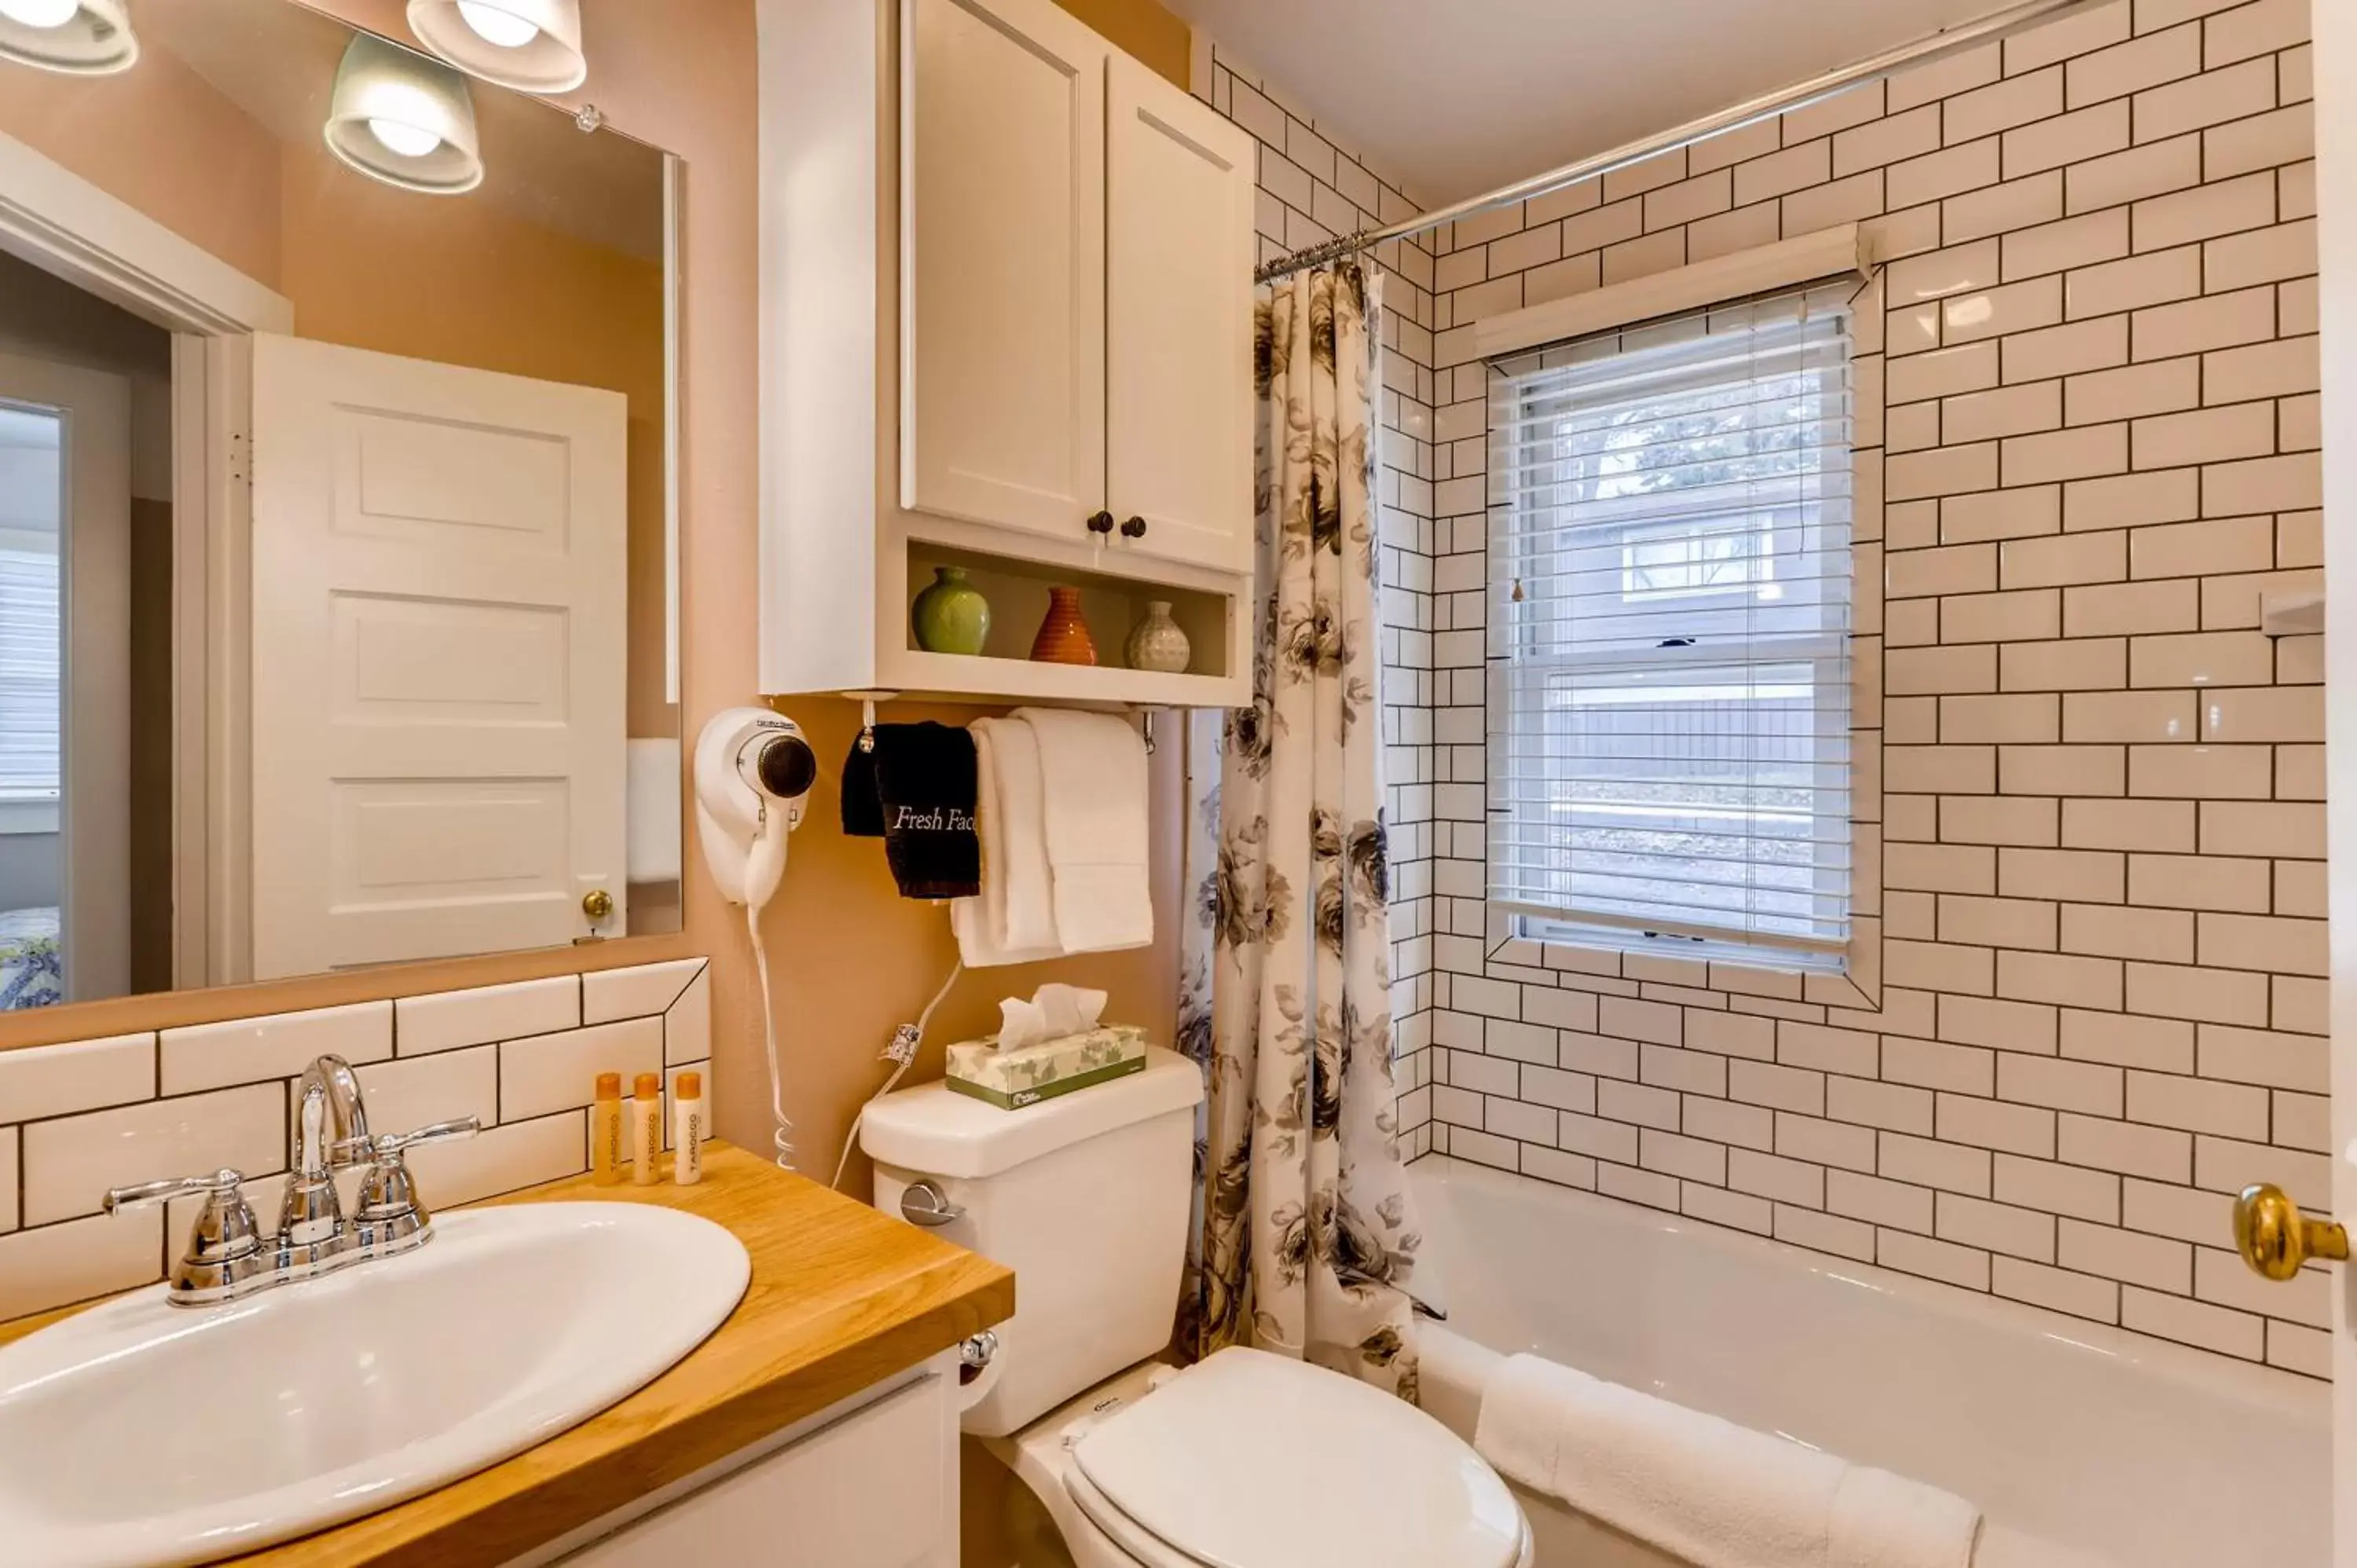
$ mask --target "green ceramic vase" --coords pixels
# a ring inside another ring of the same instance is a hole
[[[912,606],[911,623],[918,647],[926,651],[970,656],[982,655],[991,623],[991,610],[987,598],[968,582],[964,567],[945,565],[935,567],[935,582],[919,594]]]

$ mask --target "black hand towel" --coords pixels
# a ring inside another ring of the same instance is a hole
[[[842,768],[841,811],[842,830],[846,836],[878,838],[884,837],[884,821],[877,785],[876,753],[872,746],[864,748],[856,737]]]
[[[974,740],[964,728],[928,723],[876,725],[874,751],[863,753],[855,746],[845,768],[844,820],[845,832],[863,836],[862,828],[881,828],[889,864],[902,897],[931,900],[974,897],[979,895],[980,847],[975,823],[977,769]]]

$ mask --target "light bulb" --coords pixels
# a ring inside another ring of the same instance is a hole
[[[468,27],[485,41],[501,48],[519,48],[533,42],[540,34],[539,27],[528,19],[479,0],[458,0],[457,10]],[[10,5],[18,0],[5,0]]]
[[[422,158],[433,153],[442,143],[442,138],[432,131],[382,117],[371,117],[367,121],[371,133],[382,145],[397,156],[412,158]]]
[[[0,16],[27,27],[38,29],[51,29],[62,27],[74,20],[81,9],[81,0],[0,0]]]

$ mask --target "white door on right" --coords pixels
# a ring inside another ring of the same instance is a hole
[[[2357,1223],[2357,8],[2341,0],[2318,0],[2312,9],[2319,276],[2326,604],[2327,812],[2330,971],[2331,1199],[2340,1221]],[[2333,1282],[2333,1562],[2337,1568],[2357,1568],[2357,1268],[2343,1264]],[[2284,1506],[2313,1507],[2295,1495]],[[2266,1520],[2251,1521],[2264,1538]]]
[[[1239,127],[1134,60],[1115,56],[1107,81],[1107,498],[1117,524],[1114,549],[1239,573],[1251,568],[1254,525],[1254,295],[1255,174],[1253,139]]]
[[[262,334],[253,346],[253,978],[268,979],[375,963],[544,946],[625,929],[626,399],[618,393]],[[600,892],[612,902],[593,918],[584,899]]]

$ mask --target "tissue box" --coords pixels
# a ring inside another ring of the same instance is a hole
[[[948,1088],[1009,1111],[1143,1070],[1146,1064],[1144,1028],[1131,1026],[1105,1026],[1085,1032],[1040,1042],[1011,1051],[997,1050],[995,1037],[950,1045],[947,1049]]]

